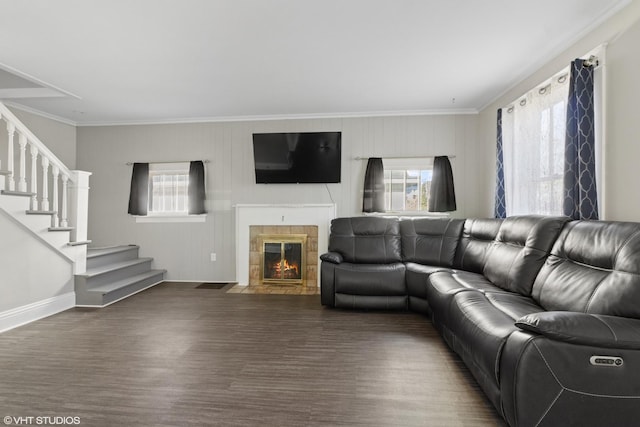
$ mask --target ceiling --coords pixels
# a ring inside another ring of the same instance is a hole
[[[475,113],[623,6],[630,0],[182,0],[42,0],[20,1],[0,0],[0,100],[80,125],[290,117],[313,117],[456,112]]]

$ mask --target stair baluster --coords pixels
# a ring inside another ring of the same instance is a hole
[[[56,229],[59,225],[58,204],[59,193],[58,195],[59,175],[59,168],[54,164],[52,168],[52,188],[53,192],[52,197],[52,210],[54,213],[52,216],[52,227]]]
[[[42,187],[41,208],[44,211],[49,211],[48,188],[49,159],[43,156],[41,161],[42,165]]]
[[[19,174],[18,191],[23,192],[27,192],[26,171],[26,151],[27,139],[25,135],[19,132],[19,141],[20,157],[19,161],[20,169]]]
[[[11,122],[7,121],[8,143],[7,172],[9,172],[5,180],[5,189],[11,191],[15,191],[14,168],[14,145],[15,125]]]
[[[30,192],[34,194],[31,199],[31,210],[36,211],[38,210],[37,189],[37,161],[39,152],[37,147],[35,145],[31,145],[30,149],[31,157],[31,171],[30,188]]]
[[[66,174],[62,174],[62,201],[61,203],[62,205],[60,223],[60,227],[68,227],[67,208],[68,203],[67,199],[68,187],[68,182],[69,178]]]

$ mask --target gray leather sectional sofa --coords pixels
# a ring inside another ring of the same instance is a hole
[[[332,223],[328,253],[321,256],[321,300],[323,305],[348,309],[407,309],[427,314],[448,345],[461,357],[492,403],[511,426],[627,426],[640,424],[640,224],[602,221],[572,221],[564,217],[521,216],[504,219],[454,219],[357,217],[335,219]]]

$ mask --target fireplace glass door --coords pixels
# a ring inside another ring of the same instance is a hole
[[[300,284],[304,282],[305,258],[305,251],[306,235],[278,235],[274,236],[262,236],[262,283],[291,283]]]

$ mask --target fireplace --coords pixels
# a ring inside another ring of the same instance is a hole
[[[259,234],[258,238],[261,266],[261,272],[260,279],[263,284],[273,283],[284,284],[304,284],[305,280],[306,262],[306,248],[307,234],[301,234],[273,235],[263,234]]]
[[[261,234],[307,234],[306,256],[305,287],[318,288],[318,275],[319,258],[318,254],[327,252],[329,232],[331,220],[336,217],[336,204],[304,204],[300,205],[284,204],[239,204],[234,206],[236,215],[235,221],[236,253],[236,280],[240,285],[261,286],[261,265],[257,236]]]
[[[294,238],[298,235],[306,236],[303,252],[305,268],[301,268],[303,279],[302,286],[308,287],[317,288],[318,284],[318,274],[317,270],[318,266],[318,227],[314,225],[285,226],[281,225],[251,225],[249,228],[248,244],[249,254],[249,267],[248,271],[249,281],[248,285],[253,286],[299,286],[298,283],[278,281],[278,283],[263,283],[264,271],[264,265],[263,261],[264,251],[263,246],[264,236],[269,236],[274,237],[273,241],[288,241],[293,234]]]

